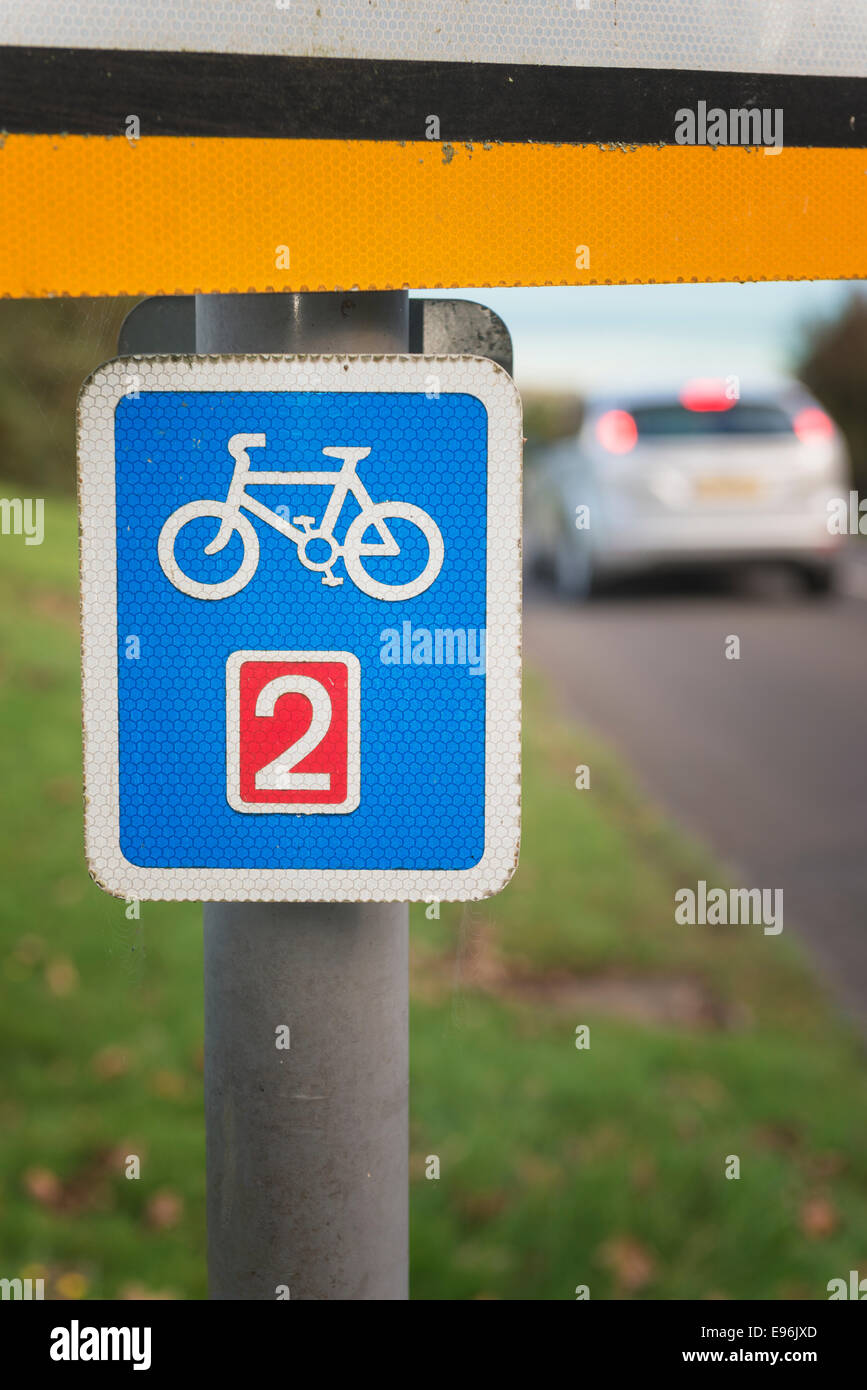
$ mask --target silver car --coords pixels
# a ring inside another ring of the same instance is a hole
[[[635,392],[588,401],[579,434],[547,448],[527,478],[528,554],[535,567],[552,573],[561,592],[576,597],[588,596],[597,581],[659,567],[721,565],[770,561],[797,568],[810,592],[828,593],[832,588],[841,538],[828,530],[828,501],[849,489],[849,467],[844,441],[830,418],[801,386],[790,382],[754,393],[739,392],[734,380],[696,379],[675,390]]]

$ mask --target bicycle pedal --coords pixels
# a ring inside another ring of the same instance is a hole
[[[297,516],[292,518],[292,523],[305,528],[312,527],[314,523],[314,518],[309,516]]]
[[[343,585],[343,579],[338,577],[330,576],[323,576],[321,583],[332,587]]]

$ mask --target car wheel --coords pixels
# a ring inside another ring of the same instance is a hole
[[[576,545],[570,534],[564,533],[559,538],[554,557],[554,577],[556,589],[560,595],[571,600],[584,601],[591,597],[594,589],[594,577],[592,560],[587,546]]]
[[[816,597],[826,597],[831,595],[837,590],[838,574],[836,565],[826,563],[814,565],[801,566],[801,575],[806,591]]]

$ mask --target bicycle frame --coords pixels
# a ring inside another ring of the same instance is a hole
[[[335,555],[343,555],[343,548],[333,538],[334,527],[348,495],[352,494],[364,514],[376,506],[356,472],[358,463],[370,453],[370,447],[328,447],[321,450],[326,456],[344,459],[340,470],[299,472],[253,471],[247,449],[264,446],[264,436],[242,435],[231,438],[227,447],[236,463],[226,500],[229,511],[222,521],[216,537],[204,550],[209,554],[216,553],[229,543],[233,530],[232,516],[244,508],[302,548],[312,533],[298,527],[247,493],[247,485],[314,485],[331,486],[332,492],[320,525],[314,534],[328,539],[335,546]],[[382,539],[382,544],[362,544],[359,554],[373,554],[391,557],[399,554],[399,548],[384,522],[377,518],[372,521]]]

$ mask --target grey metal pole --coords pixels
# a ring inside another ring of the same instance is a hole
[[[408,1298],[408,907],[402,904],[204,904],[205,1074],[209,1296],[221,1300],[294,1299],[397,1300]],[[195,317],[197,353],[325,353],[406,352],[409,344],[409,297],[401,291],[348,294],[321,293],[197,296]]]

